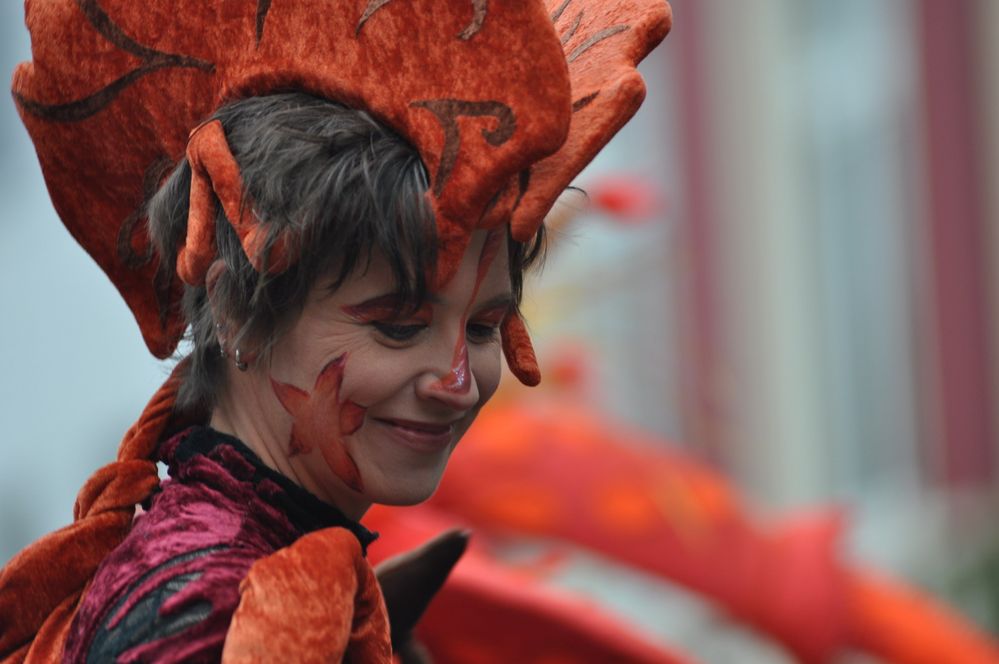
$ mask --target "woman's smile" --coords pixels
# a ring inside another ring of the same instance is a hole
[[[454,440],[456,426],[454,422],[443,424],[393,418],[372,418],[372,423],[378,426],[389,434],[392,439],[419,453],[439,453],[447,449]]]

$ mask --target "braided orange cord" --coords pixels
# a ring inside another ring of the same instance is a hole
[[[7,664],[18,662],[50,662],[59,658],[80,598],[103,559],[125,538],[131,527],[135,505],[147,499],[158,485],[156,465],[152,458],[159,442],[172,424],[177,393],[187,360],[178,364],[122,440],[116,461],[97,470],[87,481],[79,492],[74,510],[74,522],[40,539],[17,554],[0,572],[0,663]]]

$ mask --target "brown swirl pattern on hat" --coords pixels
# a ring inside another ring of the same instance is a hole
[[[488,0],[471,0],[473,11],[473,16],[471,22],[456,35],[457,38],[466,41],[470,39],[480,31],[485,21],[488,10]],[[375,13],[380,9],[391,2],[393,0],[370,0],[357,25],[355,31],[355,36],[359,35],[361,30],[364,25],[371,17]]]
[[[27,98],[15,91],[13,95],[20,106],[26,111],[43,119],[55,122],[76,122],[81,121],[101,111],[126,89],[138,80],[152,72],[168,68],[194,68],[209,72],[214,71],[214,64],[194,57],[160,51],[138,43],[126,34],[104,11],[96,0],[78,0],[78,5],[88,22],[109,42],[121,49],[140,58],[143,63],[91,95],[71,102],[56,104],[46,104]]]
[[[581,23],[584,12],[581,10],[576,16],[576,17],[570,26],[560,37],[560,41],[563,46],[575,35]]]
[[[572,0],[564,0],[553,12],[551,15],[551,19],[553,23],[557,23],[566,9],[568,7]]]
[[[596,33],[583,42],[583,43],[572,51],[567,57],[567,62],[572,63],[588,50],[600,42],[622,32],[630,29],[629,25],[620,24],[603,29]]]
[[[255,25],[256,29],[256,41],[258,45],[262,39],[267,15],[270,9],[271,4],[271,0],[258,0]]]
[[[480,31],[487,15],[487,4],[488,0],[472,0],[473,12],[473,16],[472,20],[457,36],[459,39],[467,41]]]
[[[572,107],[573,114],[580,111],[594,101],[595,98],[599,95],[599,91],[596,91],[581,98],[573,102]]]
[[[509,106],[497,101],[472,101],[453,99],[438,99],[411,102],[410,107],[425,108],[434,114],[444,132],[444,143],[440,157],[440,163],[433,183],[433,194],[439,197],[455,165],[461,144],[461,134],[458,122],[458,117],[494,117],[498,125],[493,129],[483,129],[481,135],[490,145],[497,147],[508,141],[516,130],[516,118]]]

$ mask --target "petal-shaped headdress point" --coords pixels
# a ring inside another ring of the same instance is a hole
[[[635,113],[645,98],[646,87],[635,66],[668,34],[672,24],[671,10],[667,2],[652,0],[549,0],[551,16],[563,45],[570,75],[572,94],[572,119],[567,140],[556,153],[533,164],[529,170],[529,184],[510,221],[514,238],[521,241],[530,239],[560,195],[579,173]]]
[[[173,352],[185,326],[178,307],[183,282],[200,283],[215,251],[211,214],[216,199],[224,206],[254,267],[278,272],[292,260],[279,243],[261,257],[263,233],[241,195],[242,182],[220,126],[199,125],[226,101],[295,88],[368,111],[412,142],[430,172],[429,198],[437,220],[440,241],[438,283],[446,283],[457,268],[473,230],[511,223],[516,238],[529,239],[562,189],[638,107],[645,88],[633,66],[665,35],[670,19],[665,1],[521,0],[353,0],[147,0],[27,0],[26,21],[32,36],[33,61],[17,67],[12,90],[20,112],[34,141],[53,202],[67,228],[109,275],[134,313],[151,352],[162,358]],[[187,240],[172,280],[162,279],[146,232],[142,210],[168,170],[186,152],[192,163],[192,198]],[[507,344],[509,359],[521,358],[528,366],[514,367],[516,375],[537,381],[537,370],[523,324],[509,325],[517,340]]]

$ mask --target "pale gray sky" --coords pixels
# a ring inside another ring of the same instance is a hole
[[[9,94],[0,95],[0,332],[0,423],[0,565],[31,541],[71,521],[76,492],[92,471],[113,460],[119,439],[163,379],[166,371],[146,351],[133,318],[109,281],[63,227],[52,209],[34,151]],[[0,66],[5,86],[16,63],[31,57],[21,1],[0,4]]]

